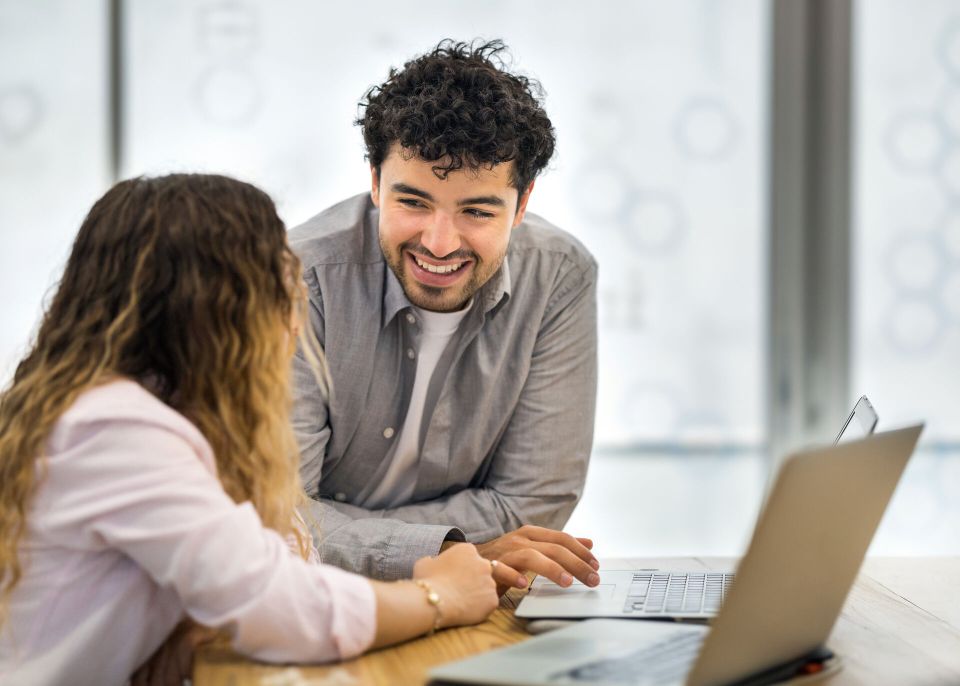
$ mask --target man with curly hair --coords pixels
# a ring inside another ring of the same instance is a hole
[[[326,351],[333,389],[326,398],[304,359],[296,359],[294,421],[302,453],[301,476],[310,497],[306,519],[314,522],[323,560],[382,580],[408,577],[414,561],[461,540],[471,541],[490,562],[500,585],[524,587],[523,571],[533,571],[567,587],[575,578],[592,587],[600,582],[591,542],[560,532],[581,495],[591,448],[596,394],[596,263],[579,241],[526,210],[535,180],[553,155],[556,134],[543,106],[539,83],[506,70],[502,41],[469,44],[445,40],[367,92],[359,116],[371,170],[371,191],[339,203],[291,231],[291,243],[303,261],[309,294],[311,323]]]

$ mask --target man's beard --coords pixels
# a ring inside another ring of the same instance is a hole
[[[506,253],[501,254],[491,267],[472,252],[454,253],[457,257],[472,260],[472,273],[464,284],[447,287],[429,286],[418,281],[408,271],[404,252],[409,251],[415,255],[420,254],[433,259],[439,259],[416,244],[401,244],[395,252],[390,252],[381,240],[381,248],[388,264],[400,282],[409,301],[415,306],[425,310],[439,312],[453,312],[461,310],[474,295],[498,269]]]

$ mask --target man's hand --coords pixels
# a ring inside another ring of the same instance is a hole
[[[566,533],[532,525],[526,525],[514,531],[487,542],[475,545],[481,556],[496,562],[493,569],[493,577],[503,593],[509,587],[525,588],[527,584],[525,572],[532,572],[545,577],[563,587],[570,586],[575,578],[588,586],[596,586],[601,582],[598,573],[599,563],[591,552],[593,543],[590,539],[574,537]]]

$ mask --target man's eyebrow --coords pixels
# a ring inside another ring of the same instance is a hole
[[[433,196],[425,191],[416,188],[403,183],[398,183],[391,184],[391,190],[395,193],[410,195],[414,195],[430,201],[434,200]]]
[[[464,199],[457,202],[458,206],[473,205],[481,204],[482,205],[490,205],[498,207],[502,207],[505,206],[505,202],[500,197],[491,195],[489,196],[481,196]]]

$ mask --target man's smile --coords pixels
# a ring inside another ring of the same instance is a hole
[[[462,280],[471,270],[474,260],[468,259],[436,260],[405,250],[404,255],[410,272],[414,279],[424,285],[432,287],[448,287]]]

